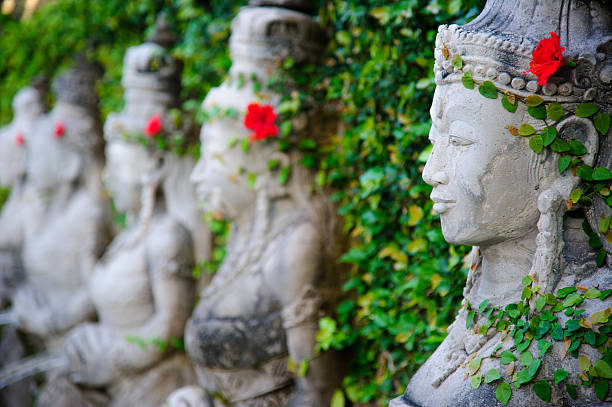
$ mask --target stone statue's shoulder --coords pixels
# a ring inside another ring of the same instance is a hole
[[[153,220],[146,241],[147,256],[152,264],[158,266],[171,273],[180,272],[189,266],[189,272],[191,272],[190,266],[193,262],[193,243],[188,229],[179,222],[167,215]],[[165,264],[173,266],[167,268]]]

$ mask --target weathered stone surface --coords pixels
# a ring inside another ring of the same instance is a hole
[[[576,285],[612,289],[612,276],[608,267],[598,268],[586,234],[580,228],[580,221],[565,214],[570,192],[580,183],[576,176],[559,174],[556,154],[546,152],[537,155],[531,151],[526,138],[511,135],[504,125],[519,127],[524,122],[535,124],[521,103],[514,115],[505,110],[499,100],[488,99],[462,85],[461,77],[444,54],[461,55],[464,67],[477,81],[492,80],[498,88],[523,97],[533,94],[571,106],[585,100],[592,100],[610,114],[610,82],[604,79],[612,64],[609,39],[612,30],[610,8],[600,1],[585,2],[579,1],[560,2],[551,0],[509,1],[489,0],[481,15],[463,27],[440,27],[436,45],[436,89],[432,109],[433,126],[430,135],[433,149],[423,173],[423,179],[433,187],[434,211],[440,213],[443,233],[448,242],[477,246],[464,294],[465,300],[475,308],[486,298],[496,307],[520,301],[523,276],[533,275],[542,292],[552,292],[561,287]],[[448,337],[413,377],[403,396],[392,401],[392,407],[484,406],[497,405],[494,385],[484,384],[473,390],[465,365],[471,356],[484,356],[480,372],[501,367],[498,359],[487,358],[498,342],[506,349],[512,346],[512,338],[503,339],[493,328],[484,337],[465,327],[467,312],[464,306],[448,331]],[[560,70],[549,81],[559,87],[528,86],[535,76],[525,76],[533,50],[538,41],[548,36],[550,31],[557,31],[566,50],[564,56],[579,63],[571,78],[568,70]],[[608,135],[600,138],[590,121],[572,115],[556,125],[560,135],[578,139],[586,145],[585,164],[610,168],[612,151]],[[546,355],[535,379],[551,378],[555,369],[562,368],[573,378],[580,372],[577,359],[565,355],[563,344],[556,342]],[[591,389],[577,385],[578,400],[572,400],[561,386],[552,386],[552,405],[583,406],[603,406]],[[513,391],[509,406],[550,406],[537,397],[531,383]],[[595,229],[604,207],[596,202],[587,217]],[[611,305],[609,298],[605,303],[587,302],[585,317]],[[596,349],[584,344],[579,351],[594,361],[602,357]],[[540,354],[534,340],[529,349],[535,355]]]
[[[337,220],[324,194],[312,193],[313,175],[299,163],[302,156],[298,151],[279,151],[276,141],[251,141],[247,152],[242,149],[240,140],[248,140],[250,132],[243,125],[243,117],[250,103],[278,105],[281,96],[267,89],[261,93],[254,89],[255,80],[264,83],[277,72],[277,65],[284,57],[295,56],[299,63],[316,60],[320,55],[312,52],[323,48],[321,30],[311,17],[301,13],[276,7],[245,7],[233,21],[230,48],[233,61],[229,79],[207,95],[203,109],[235,110],[239,115],[212,118],[201,128],[202,155],[192,175],[205,210],[216,212],[233,221],[225,259],[210,284],[202,293],[198,305],[188,323],[185,334],[187,352],[194,363],[203,388],[218,392],[234,406],[326,406],[341,376],[334,354],[323,354],[311,360],[305,377],[295,379],[287,367],[289,357],[296,363],[315,356],[315,337],[318,319],[333,302],[338,276],[332,258],[338,253]],[[314,114],[296,119],[289,139],[295,141],[306,135],[316,138],[326,122]],[[291,170],[287,183],[279,183],[279,172],[283,167]],[[274,170],[268,168],[270,160],[276,160],[278,168]],[[196,406],[209,406],[210,401],[202,401]],[[194,393],[192,399],[202,400]],[[241,85],[240,76],[247,80]]]
[[[190,228],[198,229],[199,222],[189,216],[197,214],[194,190],[187,177],[193,166],[193,161],[156,148],[154,144],[142,145],[138,138],[171,137],[169,110],[177,105],[181,64],[169,55],[168,50],[158,43],[147,42],[128,50],[124,62],[123,84],[125,89],[126,107],[121,113],[109,115],[104,127],[106,162],[103,179],[118,211],[126,213],[126,228],[117,235],[93,269],[89,285],[92,304],[98,316],[98,322],[80,325],[69,333],[63,345],[63,351],[68,362],[67,376],[85,398],[89,389],[103,389],[110,400],[104,405],[115,407],[141,406],[158,407],[172,391],[183,386],[195,383],[195,377],[187,357],[172,346],[172,339],[182,338],[185,323],[195,300],[195,282],[191,274],[195,262],[194,241]],[[151,118],[157,116],[162,127],[145,132]],[[156,38],[165,38],[162,32],[157,32]],[[162,23],[157,25],[158,31],[165,29]]]

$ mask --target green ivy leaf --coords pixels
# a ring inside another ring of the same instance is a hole
[[[481,313],[483,313],[486,309],[489,303],[489,299],[485,299],[479,304],[478,308]]]
[[[606,135],[610,127],[610,121],[611,123],[610,115],[606,113],[599,113],[593,118],[594,125],[597,131],[602,135]]]
[[[596,259],[596,263],[598,267],[602,267],[605,262],[606,258],[607,258],[607,254],[606,250],[602,249],[601,248],[598,252]]]
[[[298,377],[305,377],[307,373],[309,365],[307,359],[305,359],[299,362]]]
[[[598,167],[596,168],[595,168],[592,174],[592,178],[599,181],[601,180],[605,180],[612,179],[612,173],[607,168],[603,167]]]
[[[501,353],[501,355],[500,360],[501,364],[506,365],[512,362],[517,360],[516,356],[510,351],[508,350],[506,350]]]
[[[587,150],[583,143],[580,142],[580,141],[574,140],[569,141],[570,153],[571,154],[575,156],[579,156],[587,153]]]
[[[532,284],[533,280],[532,280],[531,276],[527,275],[522,280],[522,285],[526,286],[530,286]]]
[[[546,304],[546,298],[543,296],[539,296],[536,300],[536,308],[538,311],[542,311],[542,310]]]
[[[574,400],[578,399],[577,398],[577,393],[574,385],[570,384],[571,383],[566,383],[565,388],[566,386],[566,391],[567,391],[569,396]]]
[[[493,369],[488,370],[485,375],[485,380],[484,378],[485,383],[490,383],[501,378],[501,376],[498,370],[493,368]]]
[[[538,341],[538,349],[540,350],[539,357],[541,357],[545,354],[552,344],[553,343],[544,339],[542,339]]]
[[[602,401],[604,401],[607,395],[609,388],[609,382],[606,380],[600,380],[595,382],[594,386],[594,390],[597,397]]]
[[[549,146],[554,141],[557,136],[557,131],[555,127],[554,126],[551,126],[547,127],[541,131],[541,135],[543,140],[544,146]]]
[[[554,121],[558,122],[562,120],[564,116],[564,110],[561,104],[557,102],[553,102],[547,106],[547,114],[548,118]]]
[[[573,203],[577,203],[582,195],[582,189],[578,188],[575,189],[570,192],[570,198]]]
[[[567,297],[563,303],[563,307],[565,308],[573,306],[583,301],[582,297],[580,293],[573,293]],[[572,321],[568,321],[568,323],[570,322]]]
[[[592,299],[599,298],[602,292],[597,289],[589,289],[584,293],[584,297],[588,299]],[[605,218],[602,220],[608,220],[608,224],[610,218]],[[601,233],[605,233],[607,232],[603,232]]]
[[[466,329],[470,329],[474,320],[475,315],[475,311],[473,310],[469,312],[466,318]]]
[[[524,123],[520,125],[519,130],[519,134],[522,136],[529,136],[535,133],[535,131],[536,131],[534,127],[526,123]]]
[[[529,107],[536,107],[540,105],[544,102],[544,99],[537,95],[529,95],[525,100],[525,104]]]
[[[594,171],[593,168],[585,164],[584,164],[579,167],[578,167],[576,172],[579,177],[587,181],[591,181],[593,180],[592,175]]]
[[[567,297],[570,294],[576,291],[576,288],[574,287],[564,287],[558,291],[557,296],[560,299]]]
[[[578,117],[587,118],[591,116],[596,113],[599,109],[599,107],[591,103],[582,103],[577,106],[575,113]]]
[[[538,397],[546,402],[550,402],[551,398],[551,390],[550,386],[546,380],[540,380],[534,384],[534,391]]]
[[[605,360],[601,359],[595,362],[595,369],[601,378],[612,379],[612,368]]]
[[[284,120],[280,125],[280,130],[281,134],[283,137],[287,137],[290,135],[292,128],[292,122],[289,120]]]
[[[498,94],[494,84],[490,81],[484,81],[479,87],[478,89],[480,94],[485,97],[488,98],[492,99],[496,99]]]
[[[481,365],[482,359],[482,357],[477,357],[473,359],[472,360],[468,365],[468,369],[470,374],[473,375],[478,371]]]
[[[551,149],[556,152],[560,153],[569,151],[569,144],[564,140],[558,137],[557,137],[551,145]]]
[[[507,405],[511,397],[512,391],[509,384],[506,382],[501,382],[496,388],[496,393],[495,391],[496,399],[503,405]]]
[[[512,113],[513,113],[517,110],[518,104],[518,102],[515,98],[515,101],[513,105],[509,100],[507,95],[503,95],[501,102],[504,109]]]
[[[528,107],[528,114],[534,118],[537,119],[542,120],[546,119],[547,115],[545,106],[541,105],[537,106],[533,107],[533,106]]]
[[[452,58],[451,63],[453,66],[455,68],[459,70],[462,69],[463,65],[463,61],[462,58],[459,54],[455,54]]]
[[[254,173],[249,173],[247,179],[247,183],[249,188],[254,189],[257,175]]]
[[[474,82],[470,72],[464,72],[464,73],[461,80],[464,87],[471,90],[474,89]]]
[[[470,382],[472,387],[477,390],[480,386],[482,382],[482,374],[480,373],[476,374],[478,375],[472,376],[472,377]]]
[[[542,151],[544,146],[542,137],[539,135],[534,135],[534,136],[530,138],[529,143],[530,148],[537,154],[538,154]]]
[[[558,165],[559,173],[563,173],[569,166],[571,162],[571,157],[569,156],[563,156],[559,158]]]
[[[566,379],[569,374],[570,373],[565,370],[561,369],[557,369],[554,373],[554,383],[557,384]]]
[[[290,168],[288,167],[283,167],[280,171],[278,181],[280,185],[284,185],[287,183],[289,176],[290,172]]]
[[[534,359],[533,356],[530,351],[524,351],[520,356],[520,362],[523,366],[528,367]]]
[[[333,395],[331,400],[330,407],[345,407],[345,398],[344,394],[341,389],[336,389]]]

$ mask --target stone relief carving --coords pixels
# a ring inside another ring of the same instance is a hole
[[[612,288],[611,274],[608,267],[598,268],[580,220],[566,214],[566,203],[572,190],[580,182],[576,176],[558,174],[556,153],[548,152],[538,155],[532,152],[525,138],[511,135],[503,125],[517,126],[530,120],[526,106],[520,104],[516,113],[507,112],[498,101],[484,98],[475,90],[466,89],[446,53],[462,55],[465,70],[477,80],[492,80],[497,87],[523,97],[533,94],[571,107],[582,101],[594,101],[609,113],[612,108],[610,104],[612,54],[610,40],[612,17],[603,2],[559,1],[546,0],[507,1],[489,0],[480,16],[465,26],[441,26],[436,41],[436,89],[431,111],[433,125],[430,133],[433,149],[423,172],[423,179],[433,187],[434,210],[440,214],[443,234],[449,243],[474,245],[473,262],[464,291],[465,300],[474,307],[486,299],[499,306],[521,301],[522,278],[532,274],[544,292],[553,292],[558,288],[576,284],[603,289]],[[448,337],[413,377],[403,396],[392,401],[390,406],[474,406],[497,405],[494,386],[485,385],[473,390],[464,366],[473,355],[488,356],[498,342],[506,349],[512,345],[512,338],[504,339],[493,327],[483,336],[466,327],[467,311],[464,307],[448,330]],[[568,56],[579,64],[570,78],[559,74],[542,88],[531,74],[525,76],[534,46],[552,31],[557,31]],[[610,168],[612,149],[608,135],[600,138],[590,121],[572,115],[556,125],[560,136],[577,138],[586,145],[585,163]],[[573,378],[580,372],[577,360],[563,354],[562,345],[553,345],[537,377],[551,377],[556,368],[566,369]],[[553,386],[551,404],[573,406],[602,405],[591,389],[579,389],[576,402]],[[513,391],[509,406],[532,406],[549,405],[537,397],[529,385]],[[595,226],[603,210],[596,204],[586,217]],[[481,371],[499,367],[499,359],[483,359]],[[580,352],[595,360],[596,350],[583,345]],[[598,311],[602,304],[586,304],[586,316]],[[538,352],[535,341],[529,348],[535,356]]]
[[[22,259],[25,270],[25,280],[14,295],[13,311],[20,328],[43,339],[48,346],[53,348],[66,331],[77,324],[95,316],[87,291],[87,283],[94,265],[108,240],[108,218],[107,203],[103,198],[99,176],[102,164],[101,147],[102,143],[94,86],[95,81],[99,76],[98,68],[79,57],[74,67],[57,78],[52,85],[58,100],[53,110],[32,123],[32,127],[24,136],[27,149],[26,166],[28,193],[21,206],[23,237]],[[39,112],[35,104],[30,108]]]
[[[279,95],[267,91],[257,94],[249,80],[241,87],[238,77],[251,78],[252,73],[263,83],[276,72],[278,62],[291,55],[298,63],[316,60],[323,47],[323,34],[312,18],[299,12],[273,7],[247,7],[242,9],[233,22],[230,49],[233,60],[230,76],[223,84],[209,93],[203,104],[205,111],[214,107],[239,111],[238,117],[220,117],[206,122],[201,131],[202,155],[191,176],[207,211],[217,211],[233,221],[225,259],[208,287],[204,290],[185,331],[187,353],[195,366],[202,387],[210,393],[217,393],[232,406],[328,406],[331,394],[341,376],[335,354],[316,355],[315,346],[318,319],[333,302],[339,271],[332,268],[339,244],[334,212],[323,194],[311,194],[312,176],[299,162],[299,152],[279,152],[276,141],[252,141],[247,152],[242,151],[239,143],[231,143],[232,138],[249,139],[249,132],[241,120],[251,102],[279,104]],[[206,401],[201,391],[182,389],[166,401],[168,406],[178,406],[180,397],[192,406],[217,406],[210,399]],[[295,120],[293,139],[305,134],[316,138],[324,123],[311,116]],[[289,358],[296,362],[311,359],[306,376],[297,378],[287,368]],[[289,169],[291,174],[286,185],[278,182],[278,172],[268,170],[268,162],[273,159]],[[254,184],[249,188],[248,174],[256,174]]]
[[[193,166],[193,161],[177,157],[171,152],[157,149],[154,145],[142,145],[137,137],[171,137],[168,111],[178,105],[181,64],[171,56],[166,47],[170,35],[164,22],[160,18],[153,37],[143,44],[129,49],[124,60],[123,84],[125,91],[126,107],[121,113],[109,115],[104,127],[106,162],[102,176],[117,209],[127,214],[127,228],[117,235],[95,267],[89,286],[92,303],[98,314],[98,323],[81,324],[67,335],[63,348],[68,364],[68,378],[77,385],[83,398],[93,405],[156,407],[174,390],[196,382],[187,357],[172,346],[172,340],[182,338],[185,324],[195,300],[195,283],[192,272],[195,260],[194,241],[190,228],[197,225],[186,224],[185,199],[195,203],[194,190],[187,177]],[[148,127],[155,116],[160,123],[159,128]],[[104,389],[105,393],[102,398],[92,389]]]

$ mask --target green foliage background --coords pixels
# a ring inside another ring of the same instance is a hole
[[[442,237],[437,217],[431,215],[430,189],[422,180],[420,174],[429,152],[427,137],[430,125],[428,111],[433,93],[433,46],[438,24],[463,23],[477,15],[485,0],[330,0],[322,1],[318,17],[330,36],[329,51],[324,65],[317,69],[316,92],[342,116],[345,130],[321,159],[320,181],[338,190],[333,197],[339,204],[346,231],[352,238],[352,247],[341,259],[353,265],[344,286],[347,299],[341,303],[335,316],[321,320],[318,346],[346,350],[351,363],[340,395],[334,399],[334,407],[341,405],[345,397],[356,405],[386,405],[389,399],[401,393],[413,373],[444,338],[446,329],[459,307],[466,273],[462,265],[467,249],[448,246]],[[183,78],[185,109],[196,111],[208,90],[220,82],[231,64],[227,50],[230,20],[245,1],[206,0],[60,0],[41,9],[26,21],[19,22],[0,16],[0,125],[11,120],[10,102],[15,92],[40,72],[52,76],[69,64],[72,54],[94,40],[98,45],[93,54],[107,69],[99,88],[103,116],[122,107],[121,68],[125,48],[141,42],[159,11],[166,11],[176,32],[182,34],[174,52],[186,61]]]
[[[461,302],[466,270],[462,267],[467,248],[449,247],[442,238],[438,218],[431,215],[430,187],[423,183],[420,173],[428,155],[429,109],[434,90],[433,73],[433,48],[438,25],[450,23],[461,24],[476,16],[484,5],[482,0],[403,0],[388,2],[365,0],[328,2],[320,11],[321,19],[332,37],[327,64],[322,69],[324,88],[328,101],[337,105],[346,124],[346,130],[338,142],[338,148],[326,160],[328,183],[340,191],[334,197],[340,201],[347,232],[353,236],[353,247],[342,258],[354,266],[344,287],[352,297],[340,304],[336,319],[322,321],[321,343],[340,349],[352,346],[354,353],[349,375],[344,380],[344,392],[351,401],[385,406],[388,399],[401,393],[411,376],[443,339]]]

